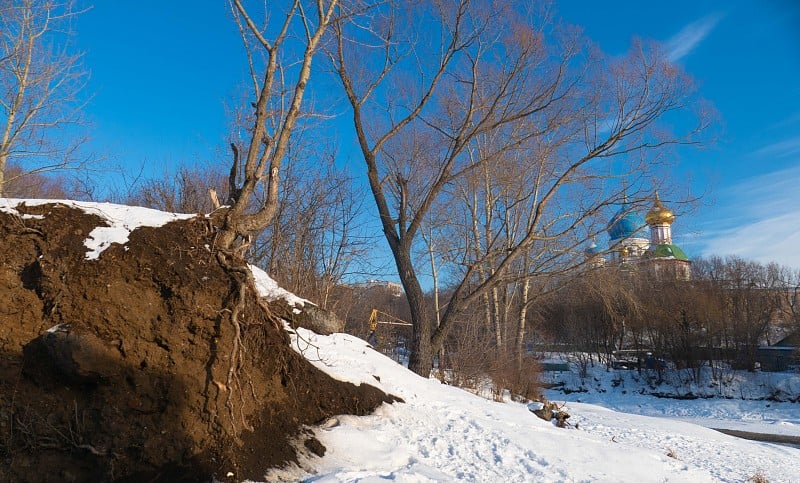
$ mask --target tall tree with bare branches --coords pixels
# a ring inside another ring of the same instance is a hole
[[[608,216],[605,208],[640,190],[668,145],[696,143],[707,125],[705,113],[693,116],[692,108],[697,106],[690,79],[655,46],[637,42],[626,57],[603,58],[576,32],[556,22],[547,4],[485,0],[388,2],[369,11],[359,22],[339,22],[334,25],[337,46],[330,56],[352,110],[353,124],[369,183],[383,229],[409,301],[414,333],[410,369],[428,376],[434,355],[453,324],[467,307],[511,281],[563,274],[583,263],[577,254],[583,242],[599,231],[598,217]],[[486,225],[477,238],[449,235],[448,240],[462,240],[438,266],[454,280],[451,298],[434,328],[420,281],[422,257],[414,256],[424,225],[435,205],[452,206],[475,196],[456,198],[459,186],[471,191],[482,187],[469,179],[505,159],[523,162],[526,175],[510,181],[527,184],[514,191],[515,199],[502,202],[479,197],[482,204],[475,213]],[[670,114],[688,114],[677,133],[659,129],[659,121]],[[513,234],[509,230],[509,210],[523,210]],[[481,239],[481,246],[466,245]]]
[[[84,137],[76,134],[76,126],[82,123],[82,109],[84,102],[81,95],[87,76],[81,64],[81,55],[75,52],[72,45],[72,20],[81,13],[72,0],[0,0],[0,195],[4,194],[6,184],[24,176],[40,174],[57,169],[81,166],[87,159],[81,159],[77,149],[83,144]],[[18,169],[9,170],[12,165]]]

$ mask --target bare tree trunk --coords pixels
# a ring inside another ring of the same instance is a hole
[[[497,357],[502,357],[505,353],[504,327],[500,309],[500,304],[498,298],[498,287],[494,287],[490,292],[489,297],[491,301],[490,307],[493,326],[495,332],[496,354]]]
[[[517,368],[519,371],[522,366],[523,357],[525,353],[525,343],[528,301],[531,281],[527,279],[522,282],[521,298],[520,302],[521,306],[518,320],[515,344],[515,352]]]
[[[407,297],[411,314],[413,347],[409,360],[409,369],[416,373],[425,377],[429,376],[432,369],[433,356],[435,351],[431,343],[431,321],[427,307],[425,303],[423,291],[414,273],[410,253],[405,250],[400,250],[394,255],[398,267],[401,281]]]
[[[7,160],[8,156],[4,153],[0,153],[0,197],[4,196],[5,176],[5,168],[7,164]]]
[[[435,318],[436,328],[440,327],[441,320],[440,311],[439,288],[439,276],[435,258],[435,252],[433,242],[433,233],[430,233],[426,242],[428,246],[428,251],[430,262],[433,285],[433,299],[434,307],[433,307]],[[438,350],[439,362],[439,377],[443,378],[444,362],[444,356],[445,350],[443,346]]]

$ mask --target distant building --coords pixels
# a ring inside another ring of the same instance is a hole
[[[608,263],[623,269],[634,270],[644,267],[649,268],[658,276],[687,280],[691,279],[691,262],[683,250],[673,243],[671,226],[675,219],[674,213],[664,205],[656,192],[654,204],[644,218],[633,209],[626,199],[607,225],[607,232],[609,236],[609,245],[611,249],[608,261],[594,240],[585,252],[589,265],[595,268],[604,266]],[[649,226],[649,237],[646,235]]]
[[[800,332],[795,332],[771,346],[762,346],[758,347],[758,357],[762,371],[775,372],[779,372],[787,370],[792,365],[800,365]]]
[[[401,284],[393,282],[378,280],[368,280],[368,281],[358,285],[366,289],[380,288],[385,290],[391,294],[398,297],[402,296],[404,293],[404,291]]]

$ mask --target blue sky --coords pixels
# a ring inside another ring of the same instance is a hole
[[[673,228],[674,240],[691,256],[732,254],[765,262],[773,261],[800,269],[800,98],[800,2],[789,0],[742,1],[598,2],[570,0],[556,3],[567,21],[583,26],[587,35],[597,41],[607,53],[623,52],[632,35],[664,41],[674,61],[682,65],[695,79],[703,96],[712,102],[720,113],[721,129],[719,139],[711,146],[700,151],[682,152],[676,176],[690,176],[693,191],[698,194],[706,193],[698,210],[678,218]]]
[[[705,193],[700,208],[679,217],[672,229],[676,241],[690,256],[731,254],[800,268],[800,11],[800,2],[789,0],[746,0],[718,2],[704,0],[660,2],[564,0],[555,3],[564,21],[584,27],[584,32],[610,54],[625,52],[633,36],[664,41],[672,57],[694,77],[702,95],[713,103],[721,115],[721,135],[715,144],[699,151],[681,152],[675,176],[689,178],[694,193]],[[94,95],[87,113],[92,122],[92,148],[134,173],[142,166],[157,173],[162,166],[224,158],[228,154],[218,152],[226,138],[226,105],[239,91],[245,68],[239,38],[224,1],[99,1],[77,23],[79,49],[86,51],[85,63],[92,73],[89,89]]]

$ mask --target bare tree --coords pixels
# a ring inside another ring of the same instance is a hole
[[[313,156],[306,159],[294,159],[283,173],[281,184],[281,195],[275,217],[251,244],[250,261],[264,268],[284,287],[319,304],[322,308],[331,309],[333,289],[348,275],[363,268],[369,246],[369,239],[363,230],[364,193],[346,172],[336,167],[333,153],[321,157]]]
[[[81,55],[74,52],[71,43],[73,35],[72,20],[82,12],[76,9],[73,1],[37,0],[0,0],[0,9],[0,121],[0,195],[4,194],[6,185],[23,176],[59,169],[81,166],[87,160],[81,158],[78,150],[85,138],[76,135],[75,126],[82,123],[82,109],[84,102],[80,96],[88,74],[81,66]],[[20,169],[9,171],[11,163]]]
[[[218,246],[224,249],[233,248],[236,242],[266,227],[274,218],[279,205],[280,177],[283,163],[291,144],[291,139],[304,113],[303,101],[311,78],[312,65],[326,31],[330,25],[339,6],[338,0],[319,0],[312,2],[292,1],[283,10],[265,8],[257,18],[240,0],[230,0],[231,10],[246,46],[255,98],[250,137],[242,153],[232,142],[233,159],[229,179],[229,209],[223,211]],[[264,191],[261,200],[257,199],[259,190]]]
[[[776,328],[783,322],[788,301],[785,271],[775,264],[764,265],[733,256],[725,258],[715,257],[693,261],[693,281],[671,280],[648,280],[640,288],[639,298],[645,303],[643,326],[652,347],[663,353],[669,353],[678,365],[694,369],[694,377],[698,377],[700,365],[707,362],[715,377],[720,374],[718,361],[725,360],[735,367],[743,367],[752,370],[757,362],[757,347],[767,341],[771,328]]]
[[[794,269],[786,268],[785,287],[786,287],[784,307],[784,313],[788,316],[792,326],[792,331],[800,331],[800,269]]]
[[[409,368],[420,374],[429,375],[433,355],[442,345],[448,330],[464,309],[510,281],[563,273],[582,263],[575,254],[606,206],[621,200],[624,186],[610,183],[612,178],[629,180],[638,190],[666,145],[695,142],[707,124],[703,114],[686,133],[670,133],[655,127],[666,114],[695,107],[690,80],[654,46],[635,43],[626,58],[602,59],[577,35],[553,21],[550,10],[526,2],[457,1],[389,2],[368,12],[369,20],[334,24],[337,44],[331,58],[352,110],[354,126],[373,198],[402,283],[408,297],[414,328],[414,342]],[[454,279],[453,293],[435,329],[419,279],[420,263],[413,253],[419,243],[418,236],[433,206],[452,204],[455,185],[502,158],[530,160],[529,171],[534,182],[515,204],[527,214],[511,242],[499,235],[505,230],[503,217],[482,237],[488,240],[478,251],[458,250],[446,269]],[[528,267],[526,273],[514,272],[514,266]],[[519,263],[528,256],[532,263]]]
[[[780,307],[785,289],[777,277],[774,264],[765,266],[758,263],[732,256],[725,259],[725,275],[727,288],[724,292],[728,310],[725,314],[729,321],[732,339],[738,353],[738,363],[753,371],[757,360],[757,347],[764,342],[767,331]]]

